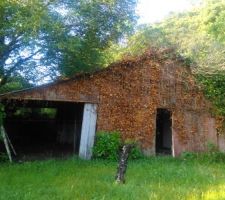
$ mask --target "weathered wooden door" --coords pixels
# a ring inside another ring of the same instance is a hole
[[[82,125],[81,136],[79,152],[79,157],[87,160],[91,158],[92,154],[92,150],[94,143],[95,134],[96,130],[97,112],[97,105],[95,104],[86,103],[84,106],[83,118]]]

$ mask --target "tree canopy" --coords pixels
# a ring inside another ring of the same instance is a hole
[[[216,113],[225,116],[225,63],[225,0],[203,0],[201,5],[187,12],[176,14],[172,14],[160,23],[140,26],[135,34],[129,38],[127,46],[120,48],[114,48],[117,54],[116,59],[120,59],[124,54],[133,55],[141,54],[147,49],[151,47],[162,48],[173,48],[177,53],[183,57],[186,62],[190,65],[198,80],[204,87],[206,94],[212,101],[216,107]]]
[[[106,65],[108,61],[105,52],[111,45],[132,32],[136,19],[135,10],[136,0],[54,0],[50,1],[42,0],[1,0],[0,5],[0,90],[4,91],[13,86],[23,87],[28,83],[36,84],[53,79],[58,76],[71,76],[75,73],[81,71],[89,71]]]

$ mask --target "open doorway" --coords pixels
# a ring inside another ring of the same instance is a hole
[[[64,158],[76,154],[78,155],[80,145],[81,131],[83,115],[84,103],[56,102],[49,102],[45,103],[37,102],[30,102],[25,106],[22,107],[19,103],[10,110],[8,110],[7,115],[5,121],[5,125],[6,131],[13,144],[15,149],[16,149],[17,155],[16,159],[23,160],[33,160],[51,158]]]
[[[171,111],[170,111],[166,109],[157,109],[156,124],[156,154],[161,155],[159,154],[172,155],[172,115]]]

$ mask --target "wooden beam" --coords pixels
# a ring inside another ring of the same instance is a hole
[[[3,139],[4,144],[7,152],[8,158],[9,156],[9,160],[12,164],[12,158],[11,153],[8,142],[5,129],[3,125],[1,127],[1,132]]]

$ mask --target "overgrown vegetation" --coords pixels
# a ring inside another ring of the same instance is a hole
[[[85,161],[77,159],[63,160],[56,160],[29,162],[11,165],[5,164],[0,164],[0,200],[25,200],[36,199],[34,200],[53,199],[57,200],[61,199],[72,200],[96,199],[97,200],[104,199],[119,200],[117,199],[130,200],[141,200],[145,199],[158,200],[172,200],[176,199],[183,200],[192,199],[190,200],[213,199],[217,200],[225,198],[225,167],[224,163],[213,162],[206,160],[191,159],[185,158],[176,159],[169,157],[154,157],[147,159],[143,159],[129,162],[126,178],[126,184],[122,185],[114,184],[114,178],[116,170],[117,162],[100,160]]]
[[[117,160],[119,159],[119,155],[121,148],[124,143],[121,139],[121,134],[118,132],[111,132],[99,131],[101,132],[97,132],[97,135],[95,145],[93,149],[93,156],[94,158],[98,158],[110,160]],[[124,142],[134,143],[134,146],[131,151],[129,155],[129,158],[132,159],[138,159],[142,157],[144,157],[143,156],[140,149],[136,143],[132,141],[126,141]]]
[[[209,75],[199,74],[197,77],[200,83],[204,85],[204,91],[206,95],[213,103],[216,107],[216,114],[219,115],[225,116],[225,75],[221,74]]]
[[[183,152],[181,156],[181,159],[188,160],[198,160],[200,162],[206,163],[204,162],[211,163],[225,163],[225,153],[220,151],[219,151],[218,147],[214,144],[210,142],[208,142],[207,146],[208,150],[207,151],[203,153],[187,152]]]
[[[192,70],[200,83],[204,88],[206,95],[215,105],[215,114],[225,116],[225,71],[225,36],[224,32],[225,28],[224,22],[225,14],[225,4],[224,0],[202,0],[200,6],[197,7],[187,12],[179,13],[180,14],[174,13],[164,20],[156,24],[144,25],[140,26],[135,34],[128,39],[128,45],[122,48],[114,47],[112,49],[115,53],[115,59],[121,59],[125,55],[131,55],[133,56],[142,54],[149,48],[171,48],[175,50],[178,55],[181,55],[187,64],[191,66]]]

